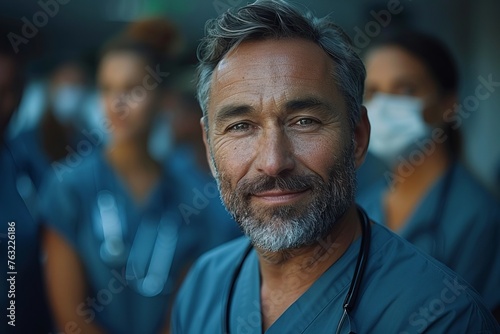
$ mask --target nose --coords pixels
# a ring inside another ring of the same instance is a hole
[[[120,93],[115,92],[105,97],[106,101],[106,104],[108,111],[112,118],[117,118],[122,119],[126,117],[128,113],[128,109],[129,107],[127,103],[125,93]]]
[[[275,129],[264,131],[261,139],[259,142],[259,148],[256,160],[256,167],[259,172],[267,175],[275,177],[286,172],[294,169],[295,165],[295,160],[293,154],[293,149],[289,138],[283,129],[279,128],[275,128]]]

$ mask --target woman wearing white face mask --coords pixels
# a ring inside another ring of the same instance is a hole
[[[500,281],[500,245],[500,206],[490,194],[480,186],[459,161],[460,142],[457,130],[452,128],[457,97],[458,75],[453,59],[447,50],[440,42],[429,36],[412,32],[403,32],[389,37],[381,41],[368,52],[366,58],[367,73],[365,102],[372,128],[369,151],[385,162],[389,168],[383,175],[383,180],[358,195],[358,200],[373,219],[395,231],[422,250],[440,260],[465,278],[481,293],[491,310],[498,310],[500,305],[500,291],[497,286]]]
[[[57,67],[50,76],[47,98],[48,96],[48,101],[45,112],[39,126],[39,137],[41,149],[49,162],[56,161],[62,159],[72,152],[68,150],[67,145],[76,150],[76,145],[85,138],[81,132],[86,126],[86,121],[83,106],[87,100],[89,93],[89,80],[87,71],[80,63],[72,62],[67,62]]]

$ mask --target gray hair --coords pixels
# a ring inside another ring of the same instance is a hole
[[[283,0],[258,0],[253,3],[236,10],[229,10],[217,18],[208,21],[205,28],[206,34],[198,48],[197,97],[203,112],[205,126],[208,131],[207,111],[213,72],[217,65],[232,48],[247,40],[293,38],[301,38],[315,42],[334,60],[336,66],[333,75],[335,82],[344,98],[349,112],[351,126],[353,129],[360,117],[360,108],[364,91],[364,84],[366,73],[363,63],[353,48],[351,40],[345,32],[327,17],[321,18],[316,18],[309,12],[303,14],[296,8]]]

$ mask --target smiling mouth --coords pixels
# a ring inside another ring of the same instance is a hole
[[[252,194],[252,197],[270,204],[290,204],[297,201],[303,197],[310,189],[306,189],[298,190],[274,190],[266,191],[254,194]]]

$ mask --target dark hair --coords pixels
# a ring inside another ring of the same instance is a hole
[[[459,76],[457,66],[454,58],[448,48],[443,42],[432,36],[420,32],[412,31],[401,31],[386,35],[375,41],[370,50],[385,46],[394,46],[402,48],[420,60],[427,68],[444,94],[452,93],[456,93],[458,89]]]
[[[2,23],[0,26],[0,56],[10,59],[16,67],[16,75],[14,84],[21,92],[24,84],[24,73],[23,69],[26,62],[27,58],[28,51],[22,52],[16,52],[7,35],[13,30],[10,29],[14,28],[6,24]]]
[[[229,10],[216,19],[209,20],[206,25],[206,35],[199,46],[198,51],[199,60],[197,94],[204,116],[206,116],[213,70],[230,50],[246,40],[292,38],[304,38],[317,44],[330,56],[335,63],[333,78],[345,100],[347,106],[352,128],[359,120],[366,73],[363,63],[353,48],[351,41],[345,32],[328,18],[316,18],[310,13],[303,14],[297,9],[283,0],[258,0],[253,3],[236,10]],[[204,117],[206,129],[209,122]]]
[[[161,64],[165,61],[163,55],[150,45],[142,41],[124,36],[119,36],[106,44],[102,49],[100,55],[101,60],[107,55],[113,53],[126,52],[130,52],[138,55],[144,60],[146,64],[154,68],[156,65]]]
[[[162,17],[151,17],[139,20],[129,25],[124,34],[129,38],[140,41],[147,44],[158,53],[170,58],[174,57],[181,38],[177,29],[173,22]]]

